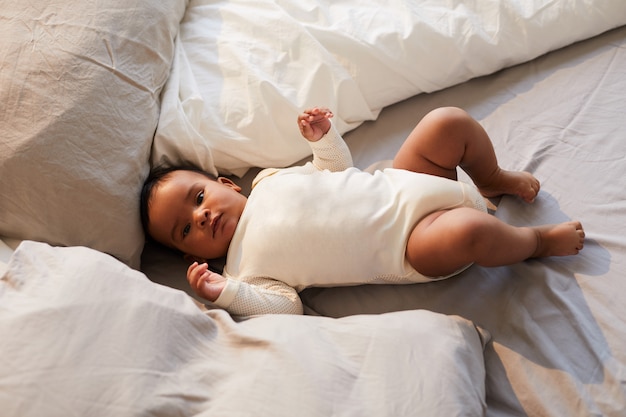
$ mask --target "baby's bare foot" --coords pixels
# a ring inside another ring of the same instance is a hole
[[[508,171],[500,169],[497,173],[493,175],[490,184],[477,184],[482,195],[487,198],[500,196],[505,194],[518,196],[528,203],[532,203],[535,199],[540,189],[540,183],[533,175],[528,172],[522,171]]]
[[[537,238],[537,247],[532,257],[565,256],[578,254],[584,245],[585,234],[581,223],[577,221],[571,221],[564,223],[534,227]]]

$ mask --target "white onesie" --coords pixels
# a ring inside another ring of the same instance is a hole
[[[409,283],[433,281],[415,271],[405,258],[407,240],[414,227],[423,217],[437,210],[466,206],[486,211],[484,200],[473,186],[444,178],[390,168],[370,174],[353,167],[349,151],[334,127],[322,140],[311,144],[315,160],[299,167],[264,170],[257,177],[230,245],[223,274],[229,281],[215,304],[234,314],[247,315],[267,313],[302,313],[302,306],[297,292],[309,286],[341,286],[371,283]]]

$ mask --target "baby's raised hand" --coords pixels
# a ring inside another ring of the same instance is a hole
[[[330,129],[331,123],[329,119],[333,117],[333,113],[327,108],[318,108],[317,107],[306,110],[298,116],[298,126],[303,137],[309,141],[314,142],[322,138],[328,131]]]
[[[189,266],[187,273],[187,278],[191,287],[197,295],[209,301],[214,302],[220,295],[226,284],[226,278],[208,269],[208,263],[197,264],[199,262],[195,262]]]

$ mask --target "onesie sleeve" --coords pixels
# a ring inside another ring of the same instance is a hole
[[[327,169],[331,171],[342,171],[353,166],[352,156],[348,147],[336,128],[331,122],[331,127],[327,133],[317,142],[308,142],[312,150],[313,154],[312,164],[319,170]]]
[[[253,278],[246,281],[240,281],[232,278],[228,278],[227,283],[221,294],[213,304],[228,311],[231,314],[239,316],[249,316],[261,314],[303,314],[303,308],[302,303],[296,290],[292,287],[280,281],[267,278]]]
[[[331,122],[331,128],[321,139],[316,142],[308,142],[313,154],[313,160],[301,166],[296,166],[285,168],[267,168],[261,171],[252,181],[252,189],[263,179],[282,171],[297,172],[305,174],[309,174],[318,171],[326,170],[336,172],[345,170],[353,166],[352,156],[348,147],[335,126]]]

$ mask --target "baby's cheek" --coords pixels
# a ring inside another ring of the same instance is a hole
[[[223,233],[224,237],[224,239],[228,241],[229,244],[231,241],[235,231],[238,223],[237,219],[233,218],[229,218],[224,225]]]

